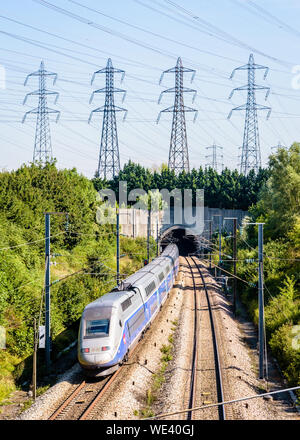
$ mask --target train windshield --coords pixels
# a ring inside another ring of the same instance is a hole
[[[86,324],[86,335],[88,336],[95,335],[100,336],[98,335],[103,335],[107,336],[109,333],[109,319],[100,319],[102,320],[97,320],[87,321]]]
[[[99,308],[87,309],[84,313],[83,317],[85,322],[85,331],[84,338],[102,337],[109,336],[110,319],[112,311],[112,307],[101,307]]]

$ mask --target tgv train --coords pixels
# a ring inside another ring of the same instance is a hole
[[[161,255],[122,282],[118,287],[86,306],[83,312],[80,324],[78,347],[78,361],[88,376],[104,376],[112,373],[117,370],[120,364],[128,359],[128,354],[137,344],[159,311],[173,285],[179,269],[179,254],[177,245],[172,244],[167,246]]]

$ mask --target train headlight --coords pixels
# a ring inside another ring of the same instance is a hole
[[[111,347],[109,346],[102,346],[102,351],[107,351],[111,349]]]
[[[81,351],[81,353],[89,353],[90,351],[90,349],[88,348],[82,348]]]

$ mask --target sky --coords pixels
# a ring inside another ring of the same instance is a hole
[[[112,0],[13,0],[0,3],[0,138],[1,152],[0,169],[12,170],[32,161],[36,123],[35,116],[31,115],[22,123],[23,114],[37,106],[37,97],[30,95],[23,106],[24,95],[38,89],[38,80],[32,76],[24,87],[26,75],[38,70],[42,59],[47,70],[58,74],[55,85],[48,79],[47,89],[60,93],[56,105],[52,96],[48,97],[48,107],[62,112],[57,124],[52,115],[50,125],[53,154],[59,168],[74,168],[89,178],[93,177],[98,165],[103,114],[94,114],[91,124],[87,122],[91,111],[104,104],[104,94],[96,94],[91,105],[89,101],[92,92],[105,86],[105,75],[97,75],[91,86],[91,79],[94,72],[105,67],[109,57],[114,67],[126,71],[123,83],[120,75],[115,75],[115,87],[127,90],[123,103],[120,94],[115,93],[115,105],[128,109],[127,118],[123,122],[121,114],[117,114],[118,133],[121,167],[130,159],[146,167],[155,168],[168,161],[172,117],[172,113],[163,113],[157,125],[156,120],[160,111],[173,105],[174,96],[165,93],[159,105],[158,99],[162,91],[174,87],[174,74],[165,74],[161,85],[159,81],[162,72],[175,66],[179,56],[185,67],[197,70],[192,84],[190,73],[184,74],[184,87],[198,90],[194,103],[191,94],[185,92],[184,105],[198,109],[198,117],[194,123],[192,113],[186,113],[187,135],[191,168],[205,165],[211,161],[209,148],[214,143],[222,147],[223,165],[233,170],[238,167],[243,138],[245,111],[234,111],[230,120],[226,119],[231,109],[246,103],[246,91],[237,91],[229,101],[231,89],[247,84],[247,72],[240,70],[230,79],[233,70],[247,63],[252,52],[256,63],[269,68],[267,78],[263,78],[264,70],[256,70],[256,84],[271,88],[269,97],[265,101],[265,90],[256,91],[256,103],[272,107],[271,117],[266,121],[267,111],[258,111],[262,165],[266,164],[274,146],[281,144],[288,147],[295,141],[299,141],[300,103],[300,32],[298,28],[300,12],[300,2],[295,0]]]

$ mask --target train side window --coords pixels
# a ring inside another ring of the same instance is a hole
[[[164,276],[163,272],[161,272],[158,277],[159,277],[160,282],[162,282],[164,278]]]
[[[131,298],[127,298],[126,300],[121,303],[122,310],[123,312],[130,307],[132,303]]]
[[[147,287],[146,285],[145,292],[146,290],[146,295],[149,296],[155,289],[155,283],[153,280]]]

